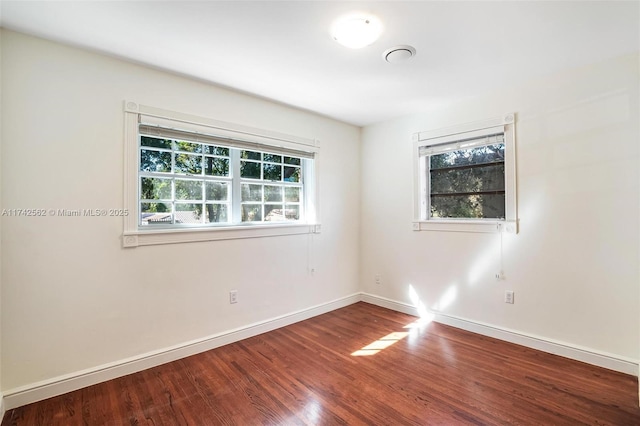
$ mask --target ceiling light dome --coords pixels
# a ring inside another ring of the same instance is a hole
[[[377,40],[381,34],[383,29],[382,24],[379,19],[372,15],[357,14],[353,14],[339,18],[333,25],[331,31],[332,37],[339,43],[349,48],[355,49],[362,48],[371,44]]]

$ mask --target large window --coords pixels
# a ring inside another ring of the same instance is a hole
[[[415,230],[427,229],[484,231],[516,231],[515,194],[515,166],[513,122],[515,117],[511,114],[503,119],[462,126],[452,129],[419,133],[414,136],[415,143],[417,184]]]
[[[178,242],[295,234],[319,231],[316,214],[315,188],[318,150],[316,141],[197,118],[171,117],[171,113],[129,103],[130,108],[125,107],[128,127],[126,137],[129,166],[125,173],[126,185],[126,199],[129,215],[125,220],[125,233],[123,244],[129,246]]]
[[[304,167],[310,160],[294,156],[225,147],[222,140],[218,145],[191,142],[187,140],[163,139],[140,134],[140,166],[139,211],[141,227],[152,226],[178,227],[185,226],[206,226],[283,221],[299,221],[304,219]]]

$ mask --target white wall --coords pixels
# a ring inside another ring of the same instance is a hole
[[[3,333],[2,324],[2,262],[2,226],[0,222],[0,422],[1,422],[5,412],[4,405],[4,399],[1,386],[2,380],[2,339],[1,337]],[[2,31],[0,31],[0,99],[2,99],[2,40]],[[0,101],[0,167],[2,164],[2,122],[3,124],[2,115],[2,104]],[[3,206],[1,194],[0,195],[0,211],[2,211]],[[2,188],[2,175],[0,172],[0,188]]]
[[[314,236],[311,251],[309,235],[145,247],[121,249],[122,220],[118,218],[48,217],[44,218],[2,217],[2,390],[8,390],[200,338],[344,297],[358,291],[359,128],[323,117],[170,74],[5,30],[2,36],[2,140],[2,204],[4,208],[123,208],[123,99],[156,107],[316,139],[321,141],[320,190],[322,233]],[[228,291],[238,289],[240,303],[229,305]],[[309,262],[317,269],[314,277],[307,273]]]
[[[410,304],[409,285],[413,286],[424,304],[434,311],[611,355],[623,359],[638,360],[639,261],[639,160],[638,55],[632,55],[542,79],[520,87],[514,87],[428,114],[401,118],[363,128],[362,141],[361,287],[365,292]],[[516,112],[517,166],[520,234],[503,236],[505,281],[496,281],[494,275],[500,268],[500,238],[499,234],[412,232],[412,176],[411,135],[415,132],[498,117],[507,112]],[[507,305],[502,301],[507,288],[515,291],[515,305]],[[383,285],[374,284],[374,274],[382,274]]]

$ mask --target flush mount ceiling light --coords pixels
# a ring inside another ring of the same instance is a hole
[[[399,45],[386,50],[382,55],[385,60],[390,63],[397,63],[406,61],[410,59],[416,55],[416,50],[414,47],[406,45]]]
[[[352,14],[337,19],[333,25],[331,31],[332,37],[339,43],[349,48],[355,49],[362,48],[371,44],[376,41],[382,32],[383,27],[379,19],[372,15],[356,14]]]

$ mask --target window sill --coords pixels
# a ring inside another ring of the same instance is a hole
[[[271,237],[280,236],[297,235],[315,233],[320,233],[321,225],[317,224],[279,224],[275,225],[259,225],[237,226],[218,228],[165,229],[140,230],[131,232],[124,232],[122,240],[122,245],[126,248],[131,248],[140,246],[183,243],[238,239]]]
[[[413,222],[413,231],[433,231],[456,232],[491,233],[501,233],[499,232],[518,234],[518,225],[517,221],[492,220],[483,221],[473,220],[453,220],[439,220],[417,221]]]

